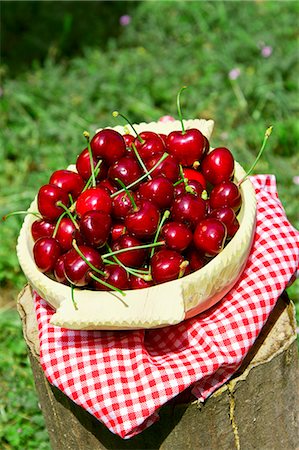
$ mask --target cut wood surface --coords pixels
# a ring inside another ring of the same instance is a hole
[[[18,297],[18,309],[22,320],[24,336],[27,345],[35,383],[53,450],[145,449],[182,450],[219,450],[233,449],[248,450],[298,450],[299,440],[298,407],[299,403],[298,364],[298,352],[294,308],[285,294],[280,298],[255,344],[234,377],[215,392],[203,403],[190,398],[186,393],[170,402],[160,409],[160,420],[142,433],[128,440],[124,440],[110,432],[106,427],[82,408],[77,405],[58,389],[49,384],[40,365],[39,358],[39,344],[36,318],[30,289],[27,285]]]

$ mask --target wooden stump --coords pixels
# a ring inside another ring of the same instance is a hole
[[[231,380],[225,384],[203,403],[196,401],[181,402],[177,398],[160,409],[160,420],[142,433],[128,440],[124,440],[113,434],[102,424],[47,381],[39,362],[39,347],[37,326],[30,288],[26,287],[20,294],[18,301],[18,309],[22,320],[24,336],[27,344],[35,383],[53,450],[146,449],[181,450],[250,449],[267,450],[297,450],[299,441],[298,408],[298,356],[294,310],[285,293],[279,300],[255,344],[239,370]]]

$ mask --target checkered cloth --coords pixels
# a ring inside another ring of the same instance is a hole
[[[113,432],[124,438],[128,438],[142,431],[157,420],[159,407],[192,385],[192,392],[199,400],[204,400],[234,374],[257,337],[279,297],[298,268],[299,256],[299,233],[289,223],[278,197],[274,177],[270,175],[260,175],[251,178],[256,190],[258,209],[255,241],[244,273],[235,286],[217,305],[196,317],[176,325],[154,330],[122,331],[72,331],[49,325],[49,321],[53,311],[42,298],[35,295],[41,353],[41,363],[46,376],[50,382],[102,422]]]

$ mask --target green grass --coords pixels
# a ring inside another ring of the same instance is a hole
[[[211,144],[228,146],[238,161],[246,168],[250,166],[261,144],[265,130],[270,124],[274,127],[266,152],[256,168],[256,173],[272,173],[276,175],[279,195],[289,219],[295,227],[299,228],[298,204],[299,188],[293,181],[293,177],[299,175],[298,78],[298,36],[297,32],[298,6],[297,2],[209,2],[144,2],[130,5],[131,24],[112,35],[107,34],[104,47],[90,46],[81,49],[81,55],[63,60],[63,45],[58,42],[56,51],[50,50],[42,63],[36,62],[26,70],[11,72],[8,67],[1,67],[3,78],[0,124],[1,131],[0,152],[0,214],[27,208],[41,185],[47,182],[51,173],[72,163],[85,145],[82,133],[86,129],[93,133],[96,128],[123,124],[122,119],[114,119],[111,114],[115,108],[129,116],[133,122],[152,121],[165,114],[176,116],[176,95],[182,84],[190,87],[182,94],[182,107],[185,118],[201,117],[215,119],[215,128]],[[0,433],[4,448],[43,448],[44,436],[20,329],[20,324],[14,312],[7,312],[0,316],[4,361],[1,365],[5,382],[3,392],[10,392],[11,398],[8,405],[4,401],[4,431]],[[1,240],[0,253],[0,283],[6,289],[20,290],[25,280],[19,268],[15,252],[15,245],[22,218],[13,217],[0,225]],[[297,283],[289,289],[290,296],[299,302],[299,287]],[[267,59],[260,54],[262,45],[272,46],[272,53]],[[230,80],[228,74],[234,68],[240,68],[240,76],[235,80]],[[17,406],[16,398],[24,399],[21,408]],[[28,447],[34,436],[36,447]],[[24,416],[34,417],[29,422]],[[58,62],[55,57],[58,53],[61,57]],[[31,426],[33,435],[28,435]],[[10,370],[16,371],[11,377]],[[10,340],[13,333],[15,340]]]

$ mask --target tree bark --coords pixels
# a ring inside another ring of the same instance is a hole
[[[203,403],[189,399],[185,394],[165,405],[160,411],[160,420],[142,433],[128,440],[124,440],[110,432],[106,427],[82,408],[78,406],[59,390],[49,384],[40,365],[39,358],[39,347],[37,326],[30,288],[28,286],[19,294],[18,309],[22,320],[24,336],[27,344],[35,383],[53,450],[147,449],[178,450],[208,450],[225,449],[248,450],[254,449],[263,450],[297,450],[299,441],[298,408],[299,401],[298,378],[298,354],[294,308],[285,293],[279,300],[251,351],[234,377],[215,392]]]

